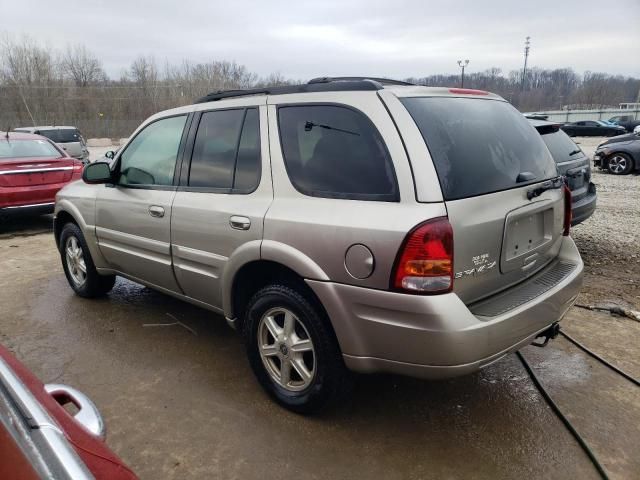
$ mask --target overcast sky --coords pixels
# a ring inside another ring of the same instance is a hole
[[[100,58],[107,73],[117,78],[137,55],[153,55],[160,62],[234,60],[261,75],[277,71],[287,77],[302,79],[326,75],[372,75],[398,78],[457,72],[457,59],[470,59],[468,71],[480,71],[495,65],[505,72],[522,67],[524,38],[531,35],[531,51],[529,65],[547,68],[571,67],[580,73],[587,70],[640,77],[640,0],[512,0],[470,0],[444,1],[364,0],[266,1],[162,0],[146,1],[124,0],[68,0],[55,2],[48,0],[0,0],[0,30],[15,35],[25,33],[53,48],[63,48],[70,43],[83,43]]]

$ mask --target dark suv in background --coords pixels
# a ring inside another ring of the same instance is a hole
[[[584,221],[592,215],[595,210],[597,197],[595,184],[591,182],[591,171],[589,159],[573,140],[561,128],[560,124],[530,118],[530,121],[542,137],[557,165],[558,173],[564,176],[572,194],[572,225],[576,225]]]

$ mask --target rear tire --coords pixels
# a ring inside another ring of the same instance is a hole
[[[92,298],[102,296],[109,292],[113,287],[115,283],[115,275],[107,275],[105,276],[98,274],[92,259],[88,246],[80,228],[75,223],[67,223],[63,228],[60,235],[59,245],[61,258],[64,271],[69,284],[76,294],[85,298]]]
[[[615,175],[625,175],[630,173],[634,166],[633,161],[630,156],[624,153],[613,153],[607,160],[607,168],[609,172]]]
[[[243,330],[247,352],[252,369],[263,388],[282,406],[297,413],[306,414],[316,412],[343,397],[350,387],[350,380],[334,333],[325,314],[314,299],[301,289],[294,289],[284,285],[275,284],[264,287],[253,296],[246,309]]]

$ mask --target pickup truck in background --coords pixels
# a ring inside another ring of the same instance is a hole
[[[607,121],[623,127],[630,133],[634,131],[635,127],[640,126],[640,119],[635,119],[633,115],[619,115],[611,118]]]

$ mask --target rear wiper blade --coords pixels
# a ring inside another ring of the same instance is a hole
[[[356,132],[351,131],[323,124],[313,123],[315,122],[306,121],[305,124],[305,128],[304,126],[305,131],[310,131],[314,127],[318,127],[330,130],[333,130],[353,135],[358,136],[360,136],[360,134]]]
[[[572,156],[579,153],[582,153],[582,150],[578,149],[575,150],[569,153],[569,156]]]
[[[553,179],[547,181],[535,188],[531,189],[527,191],[527,198],[530,200],[541,195],[543,193],[548,190],[562,188],[564,185],[564,179],[560,176]]]

